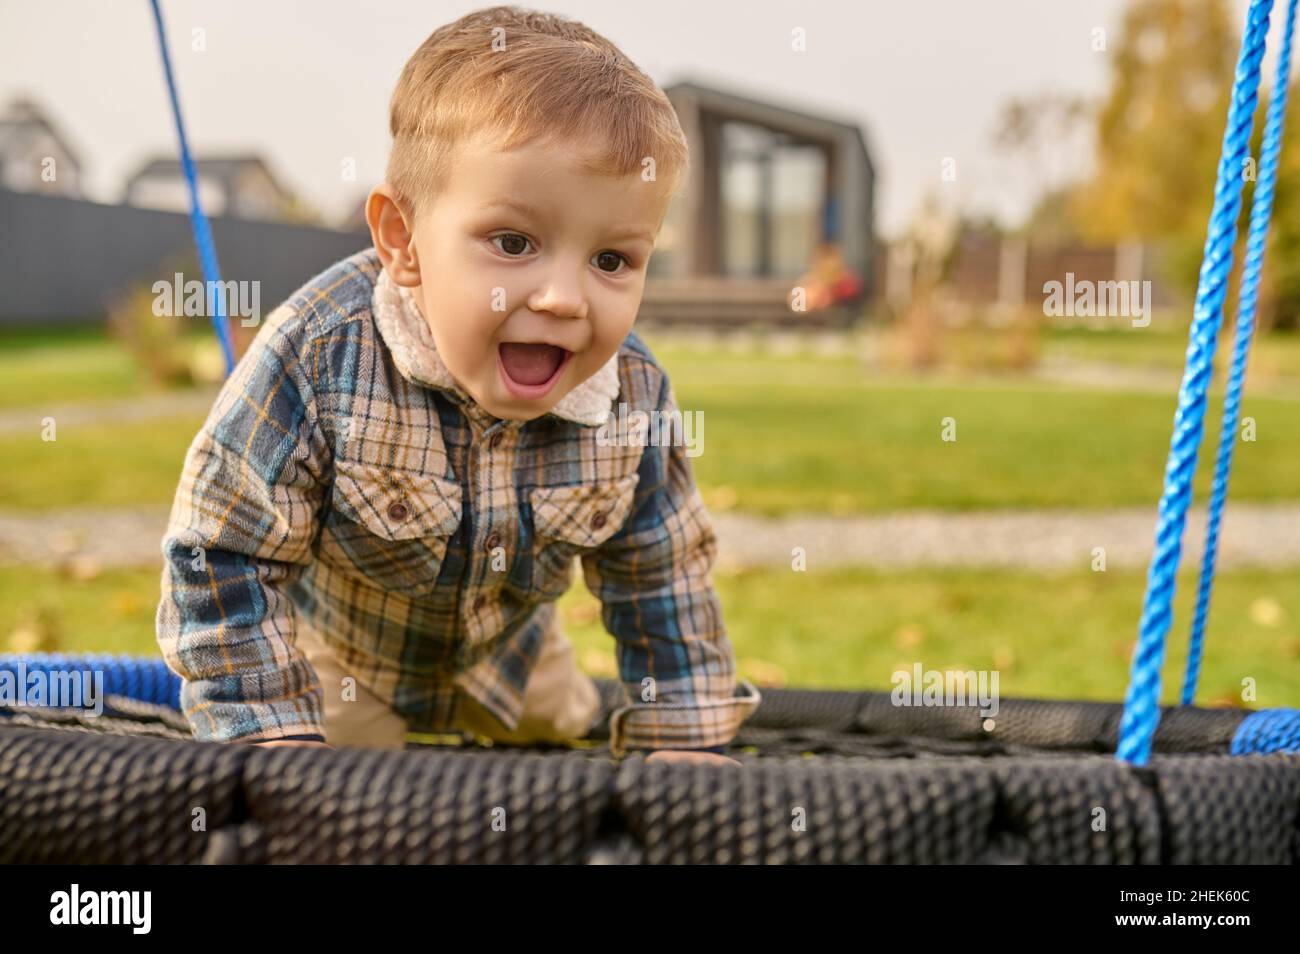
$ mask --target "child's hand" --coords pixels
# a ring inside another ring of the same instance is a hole
[[[677,750],[658,750],[653,752],[646,757],[646,763],[655,762],[689,764],[698,764],[741,767],[741,763],[735,759],[709,752],[700,752]]]
[[[332,748],[334,747],[325,742],[309,740],[292,740],[278,739],[274,740],[259,741],[252,744],[269,747],[274,747],[278,746],[283,747],[317,747]]]

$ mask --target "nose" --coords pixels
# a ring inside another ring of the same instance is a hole
[[[548,312],[559,318],[584,318],[587,311],[587,302],[582,286],[582,269],[556,262],[548,271],[543,282],[530,296],[527,303],[530,310],[537,312]]]

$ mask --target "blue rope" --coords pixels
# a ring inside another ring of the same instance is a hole
[[[0,672],[12,672],[16,678],[24,674],[40,673],[81,672],[102,673],[104,694],[119,695],[146,702],[169,706],[179,711],[181,680],[161,659],[140,658],[107,654],[94,654],[73,656],[61,654],[0,655]]]
[[[190,218],[193,236],[203,274],[209,289],[220,287],[221,275],[217,254],[208,219],[203,211],[200,203],[196,173],[186,135],[165,32],[159,0],[151,0],[165,75],[179,143],[183,173],[187,183],[190,201]],[[210,294],[206,296],[212,307],[211,319],[220,343],[227,376],[233,371],[235,360],[221,294]]]
[[[1183,705],[1191,705],[1194,701],[1203,653],[1204,637],[1216,566],[1219,534],[1231,470],[1245,373],[1254,324],[1267,233],[1272,210],[1286,108],[1296,7],[1296,0],[1288,3],[1281,49],[1258,166],[1258,177],[1251,210],[1247,255],[1243,269],[1232,361],[1227,383],[1215,474],[1208,512],[1208,524],[1195,613],[1192,627],[1182,699]]]
[[[1238,727],[1231,744],[1230,754],[1237,755],[1300,751],[1300,709],[1267,709],[1254,712],[1247,716]]]
[[[1247,16],[1225,132],[1189,338],[1185,370],[1179,396],[1142,615],[1121,724],[1117,758],[1138,765],[1147,763],[1159,716],[1160,678],[1166,638],[1172,619],[1172,605],[1181,546],[1204,421],[1206,397],[1232,258],[1243,183],[1241,171],[1247,158],[1272,0],[1252,0]]]

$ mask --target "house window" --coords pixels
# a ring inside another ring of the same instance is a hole
[[[790,137],[748,124],[729,122],[722,124],[720,230],[722,274],[731,277],[797,277],[810,265],[821,233],[826,198],[826,156],[822,147],[793,141]]]

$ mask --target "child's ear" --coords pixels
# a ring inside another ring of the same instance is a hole
[[[387,183],[381,183],[371,192],[366,202],[365,213],[374,246],[386,271],[394,282],[407,288],[420,285],[420,274],[413,234],[413,222],[409,221],[394,189]]]

